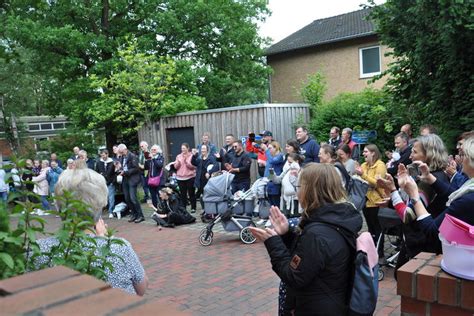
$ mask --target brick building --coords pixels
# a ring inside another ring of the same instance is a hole
[[[23,144],[34,146],[36,150],[42,150],[38,146],[37,141],[46,140],[57,135],[62,131],[66,129],[68,123],[66,116],[58,116],[54,117],[46,116],[24,116],[17,119],[18,128],[22,131],[21,136]],[[6,158],[11,157],[12,151],[8,142],[5,138],[4,130],[4,126],[0,124],[0,156]],[[3,120],[1,120],[3,124]]]
[[[388,48],[380,43],[372,22],[366,19],[371,9],[365,9],[315,21],[268,48],[266,52],[268,65],[274,70],[270,78],[270,103],[297,103],[302,102],[300,92],[309,75],[320,72],[324,75],[327,83],[326,99],[330,99],[342,92],[357,92],[368,86],[368,81],[385,70],[391,58],[384,56]],[[376,88],[381,88],[387,80],[381,79],[372,84]]]

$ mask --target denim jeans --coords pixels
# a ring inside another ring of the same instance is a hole
[[[132,216],[136,218],[143,217],[143,215],[140,204],[137,197],[137,189],[138,185],[132,185],[126,177],[125,176],[122,183],[122,187],[124,195],[125,200],[127,205],[131,211],[132,212]]]
[[[110,215],[111,213],[112,215],[115,204],[115,187],[114,183],[112,183],[108,185],[108,211]]]
[[[4,191],[6,192],[0,192],[0,201],[6,203],[8,198],[8,192]]]
[[[150,186],[149,188],[151,200],[154,207],[158,207],[159,191],[162,187],[152,187]]]
[[[50,206],[48,200],[47,201],[48,196],[42,195],[41,194],[41,199],[42,209],[45,210],[49,210],[50,208]]]

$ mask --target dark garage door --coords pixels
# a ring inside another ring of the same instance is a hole
[[[181,153],[181,143],[188,143],[191,149],[195,147],[194,136],[194,130],[192,126],[187,128],[172,128],[166,130],[167,134],[168,146],[168,158],[170,162],[174,161],[177,155]]]

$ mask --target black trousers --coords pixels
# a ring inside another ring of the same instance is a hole
[[[382,231],[378,218],[378,214],[379,208],[377,207],[366,207],[363,209],[363,213],[370,233],[373,237],[374,238],[374,242],[377,246],[377,242],[380,235]],[[379,247],[378,251],[379,257],[384,257],[384,238],[382,238],[380,247]]]
[[[184,180],[178,180],[178,186],[179,186],[181,202],[183,207],[186,208],[188,200],[188,196],[191,205],[191,209],[196,210],[196,197],[194,185],[195,178],[190,178],[192,179]]]

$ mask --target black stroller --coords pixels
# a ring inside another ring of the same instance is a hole
[[[403,235],[401,227],[403,224],[401,220],[394,209],[388,208],[380,208],[378,214],[378,218],[382,231],[377,241],[377,245],[376,246],[378,250],[381,249],[385,252],[383,241],[385,236],[389,238],[390,246],[395,249],[390,253],[388,258],[386,259],[384,263],[379,266],[381,267],[378,271],[378,277],[379,281],[383,280],[385,273],[383,267],[388,267],[395,268],[397,263],[398,258],[400,251],[401,244],[398,245],[392,240],[396,238],[399,243],[405,242],[404,241]]]
[[[208,246],[212,243],[213,237],[213,226],[220,222],[225,230],[229,232],[235,231],[239,231],[239,235],[242,242],[246,244],[250,244],[254,243],[256,239],[249,230],[249,226],[256,227],[251,217],[235,214],[237,209],[245,212],[244,208],[250,203],[245,204],[253,193],[251,189],[243,193],[237,200],[233,200],[230,191],[230,185],[233,179],[234,175],[230,173],[226,173],[210,178],[204,189],[203,199],[204,203],[204,210],[206,214],[217,216],[200,232],[199,239],[200,244],[204,246]]]

